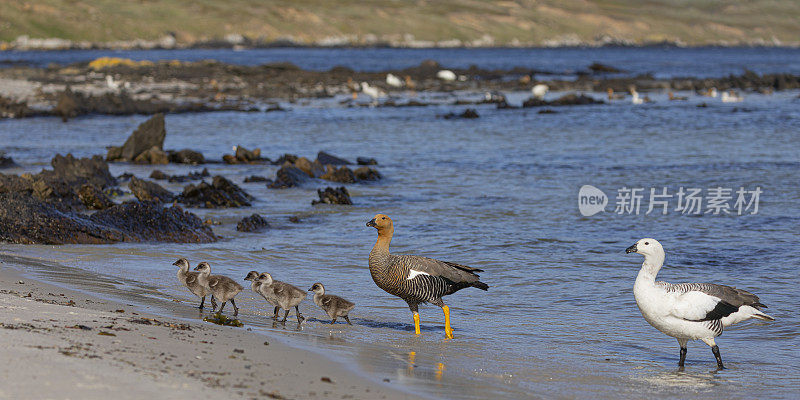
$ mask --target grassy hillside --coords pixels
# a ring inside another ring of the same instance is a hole
[[[181,43],[224,37],[229,34],[241,34],[251,38],[269,41],[286,38],[309,44],[317,43],[328,38],[348,38],[351,43],[376,40],[402,42],[411,33],[416,40],[438,41],[458,39],[467,43],[491,35],[495,45],[515,43],[541,45],[553,40],[591,42],[605,35],[635,42],[679,41],[692,45],[715,43],[750,43],[778,41],[795,44],[800,43],[800,0],[748,0],[732,1],[710,0],[537,0],[482,1],[476,0],[337,0],[130,0],[0,0],[0,41],[11,41],[22,34],[38,38],[59,38],[97,42],[138,39],[155,39],[173,31]]]

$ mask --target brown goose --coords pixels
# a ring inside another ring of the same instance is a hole
[[[285,323],[291,308],[295,308],[298,321],[300,324],[304,319],[299,310],[298,304],[306,298],[306,292],[290,284],[284,282],[273,280],[272,276],[268,273],[262,273],[257,280],[260,284],[259,289],[260,293],[271,303],[285,310],[285,314],[282,323]]]
[[[202,262],[194,269],[200,272],[198,276],[199,283],[209,289],[212,295],[211,301],[212,303],[212,312],[216,311],[216,304],[215,299],[223,301],[218,312],[222,312],[227,301],[230,301],[234,309],[234,316],[238,316],[238,309],[233,298],[244,288],[232,279],[221,275],[211,275],[210,265],[206,262]]]
[[[488,290],[488,285],[480,281],[479,274],[482,270],[450,262],[441,261],[425,257],[409,255],[394,255],[388,252],[393,233],[393,222],[387,215],[379,214],[365,224],[369,227],[374,227],[378,232],[377,241],[369,255],[369,268],[373,279],[377,286],[389,293],[399,297],[406,301],[413,314],[416,334],[420,334],[418,304],[429,302],[442,308],[445,316],[445,330],[447,338],[453,338],[453,331],[450,325],[449,307],[442,302],[442,297],[468,287],[475,287],[482,290]]]
[[[190,266],[189,261],[185,258],[179,258],[173,265],[180,267],[177,274],[178,278],[192,293],[201,298],[201,302],[198,308],[202,310],[204,306],[205,297],[211,293],[209,289],[199,283],[197,278],[199,274],[199,272],[189,270]]]
[[[343,317],[350,326],[352,324],[349,319],[349,313],[355,306],[355,304],[338,296],[325,294],[325,287],[320,283],[316,283],[308,290],[314,293],[313,299],[314,303],[320,307],[332,318],[331,324],[335,324],[337,317]]]
[[[256,271],[250,271],[244,279],[250,281],[252,281],[251,285],[251,289],[255,292],[262,296],[265,300],[274,306],[274,314],[272,318],[273,320],[277,320],[278,316],[279,307],[274,299],[270,297],[265,296],[260,289],[261,283],[262,283],[259,279],[260,274]]]

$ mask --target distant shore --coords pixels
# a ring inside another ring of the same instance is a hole
[[[117,399],[161,398],[165,399],[260,398],[286,399],[295,398],[413,399],[417,397],[374,383],[323,357],[304,350],[296,349],[243,328],[221,327],[210,323],[190,322],[150,315],[128,305],[102,299],[35,280],[20,272],[30,266],[17,265],[13,259],[0,254],[0,355],[4,361],[0,371],[8,384],[0,386],[0,398],[103,398],[111,396]]]
[[[800,42],[789,42],[761,40],[743,41],[717,41],[689,44],[679,40],[638,41],[613,38],[605,36],[595,40],[581,40],[571,37],[540,42],[521,42],[497,43],[493,40],[464,41],[457,39],[435,41],[410,39],[398,40],[362,40],[355,37],[333,38],[316,42],[305,42],[289,39],[269,40],[253,39],[245,36],[234,34],[222,38],[190,41],[178,41],[175,37],[168,35],[155,40],[137,39],[104,42],[76,41],[60,38],[33,38],[23,35],[11,41],[0,41],[0,51],[52,51],[75,50],[109,50],[113,51],[136,50],[214,49],[234,49],[238,50],[253,49],[294,47],[299,48],[396,48],[421,49],[476,48],[587,48],[610,47],[640,48],[659,47],[700,48],[716,47],[727,48],[748,48],[757,47],[780,48],[800,48]]]
[[[710,78],[687,77],[675,78],[658,78],[648,74],[632,74],[617,66],[594,63],[568,72],[539,70],[522,66],[500,70],[480,68],[450,68],[430,59],[416,66],[378,71],[358,71],[338,65],[325,71],[303,69],[289,62],[280,62],[249,66],[230,64],[212,60],[189,62],[175,60],[143,61],[112,57],[101,57],[89,62],[79,62],[64,66],[53,64],[43,67],[15,65],[0,69],[0,118],[17,118],[41,116],[59,116],[66,120],[79,115],[96,114],[118,115],[226,111],[262,112],[284,111],[287,104],[303,99],[334,99],[341,107],[420,107],[447,104],[459,105],[494,104],[503,109],[534,107],[599,104],[625,97],[626,93],[680,91],[697,93],[730,91],[769,93],[800,88],[800,75],[781,73],[760,75],[753,72]],[[561,93],[561,98],[543,101],[543,97],[531,97],[522,104],[509,104],[502,92],[530,92],[537,84],[552,92],[593,92],[594,96]],[[453,95],[443,100],[426,97],[429,93],[449,93]]]

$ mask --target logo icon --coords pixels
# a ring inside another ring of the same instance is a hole
[[[599,189],[591,185],[584,185],[579,189],[578,202],[579,212],[584,216],[591,216],[605,210],[606,205],[608,204],[608,197]]]

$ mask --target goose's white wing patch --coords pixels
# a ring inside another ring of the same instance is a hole
[[[718,298],[699,291],[689,291],[675,297],[670,314],[679,318],[696,321],[701,320],[716,307],[721,300]]]
[[[413,269],[410,269],[409,272],[408,277],[405,279],[410,280],[414,278],[419,275],[431,275],[427,273],[422,271],[418,271]]]

